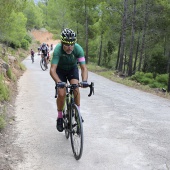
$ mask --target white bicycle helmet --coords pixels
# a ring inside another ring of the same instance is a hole
[[[61,41],[62,43],[73,44],[76,42],[77,38],[76,39],[76,34],[73,30],[66,28],[61,32]]]

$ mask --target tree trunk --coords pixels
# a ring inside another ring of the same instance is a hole
[[[126,32],[127,22],[126,24],[127,20],[127,10],[128,0],[124,0],[124,11],[122,21],[122,29],[121,42],[120,55],[119,62],[119,66],[118,70],[121,72],[122,72],[123,64],[124,55],[125,47],[126,36]]]
[[[88,14],[86,0],[85,3],[85,16],[86,20],[85,23],[85,27],[86,31],[85,29],[86,37],[86,56],[85,54],[86,58],[86,62],[88,65]]]
[[[139,32],[137,45],[135,58],[133,70],[133,74],[135,74],[136,70],[137,65],[136,67],[136,65],[138,56],[140,41],[140,32]]]
[[[135,21],[136,9],[136,0],[134,0],[134,8],[133,12],[132,16],[133,14],[132,21],[132,31],[131,29],[132,34],[131,37],[132,35],[131,39],[130,50],[129,58],[128,67],[128,76],[131,76],[132,74],[133,67],[132,69],[133,61],[133,52],[134,40],[135,28],[134,30],[135,25]]]
[[[103,38],[103,34],[101,32],[101,39],[100,46],[99,53],[98,66],[100,66],[101,62],[102,50],[102,44]]]
[[[121,42],[121,34],[120,36],[119,43],[118,52],[116,65],[115,69],[118,70],[119,63],[120,55]]]
[[[170,92],[170,52],[169,50],[169,55],[168,68],[169,79],[168,80],[168,87],[167,91]]]
[[[140,53],[140,57],[138,71],[142,70],[141,69],[141,68],[143,61],[143,55],[145,48],[145,40],[146,32],[148,17],[148,6],[149,0],[148,0],[145,5],[145,16],[143,28],[142,43],[142,45]]]

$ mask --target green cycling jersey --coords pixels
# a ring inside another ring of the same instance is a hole
[[[77,63],[84,64],[85,64],[85,61],[84,52],[82,48],[79,44],[75,43],[74,46],[74,48],[71,54],[67,54],[63,49],[62,44],[59,44],[55,47],[52,60],[51,62],[52,64],[56,64],[59,69],[67,70],[71,70],[73,68],[77,66]]]

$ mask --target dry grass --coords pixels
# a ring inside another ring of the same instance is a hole
[[[166,92],[162,92],[161,89],[156,88],[156,89],[151,88],[148,86],[147,85],[143,85],[134,81],[128,79],[130,78],[123,76],[121,76],[118,74],[113,70],[107,69],[103,67],[98,66],[92,63],[88,63],[87,68],[88,66],[88,70],[102,76],[111,80],[118,83],[123,84],[130,87],[136,88],[136,89],[150,93],[164,98],[170,99],[170,94]]]

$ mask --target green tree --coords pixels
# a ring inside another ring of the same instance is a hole
[[[41,8],[40,8],[36,5],[35,5],[33,0],[31,0],[27,2],[27,5],[23,12],[26,18],[27,18],[27,22],[26,26],[27,30],[30,30],[34,28],[40,29],[42,27],[43,19],[43,13]]]
[[[24,38],[26,35],[27,34],[26,29],[26,22],[27,20],[23,14],[24,13],[19,12],[19,13],[12,12],[10,17],[9,17],[7,21],[8,21],[6,25],[6,30],[2,33],[4,33],[5,41],[10,42],[8,43],[13,44],[13,47],[19,47],[21,46],[21,42]]]

